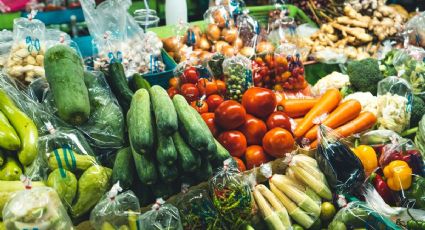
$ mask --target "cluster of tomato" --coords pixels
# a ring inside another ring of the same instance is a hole
[[[167,91],[171,98],[176,94],[180,94],[185,97],[188,102],[193,107],[200,113],[205,113],[209,111],[214,111],[220,103],[224,101],[223,97],[220,95],[224,95],[226,88],[224,81],[220,80],[210,80],[206,78],[202,78],[197,68],[193,66],[189,66],[191,67],[187,67],[179,77],[174,77],[169,80],[170,87]]]
[[[299,56],[300,55],[292,56],[277,55],[269,54],[263,55],[265,56],[255,58],[252,62],[253,74],[254,85],[260,87],[272,89],[276,91],[291,90],[301,90],[306,88],[308,84],[304,76],[304,68]]]
[[[243,95],[241,104],[233,100],[222,101],[215,110],[210,110],[210,112],[201,114],[202,117],[215,137],[230,153],[238,163],[239,167],[242,171],[248,169],[259,166],[275,158],[283,157],[287,153],[292,151],[295,143],[292,133],[292,126],[290,118],[284,113],[276,110],[277,103],[276,96],[271,90],[258,87],[249,88]]]

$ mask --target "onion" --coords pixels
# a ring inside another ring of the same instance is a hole
[[[208,59],[212,56],[212,53],[207,51],[203,51],[200,55],[199,57],[201,60],[202,61]]]
[[[228,46],[223,46],[221,52],[221,53],[227,57],[231,57],[234,56],[236,52],[233,46],[227,45]]]
[[[274,52],[274,47],[271,43],[266,41],[263,41],[257,44],[257,53],[267,53]]]
[[[199,42],[199,43],[198,47],[203,50],[208,51],[210,50],[211,46],[207,38],[205,37],[207,36],[202,36]]]
[[[214,41],[215,41],[219,40],[220,36],[220,29],[217,25],[213,24],[209,24],[207,30],[207,36],[209,40]]]
[[[235,41],[232,43],[236,50],[240,50],[243,46],[243,42],[241,38],[239,37],[237,37]]]
[[[214,20],[215,23],[221,28],[225,27],[226,23],[226,19],[224,18],[223,14],[227,14],[227,11],[222,10],[224,11],[218,9],[218,10],[213,11],[212,16]]]
[[[192,28],[192,29],[195,33],[196,34],[200,36],[202,36],[202,31],[200,27],[198,25],[194,25]]]
[[[239,50],[239,53],[243,55],[243,56],[250,57],[255,55],[255,51],[253,47],[243,47],[243,48]]]
[[[170,38],[163,39],[164,49],[167,51],[177,51],[181,46],[181,44],[177,38],[178,37],[172,36],[174,37],[168,37]]]
[[[224,36],[224,40],[228,42],[229,43],[234,43],[238,36],[238,32],[236,28],[235,29],[234,27],[229,29],[225,32]]]
[[[218,41],[215,45],[214,47],[216,52],[220,52],[221,54],[221,52],[223,48],[223,47],[228,46],[230,45],[226,42],[224,41]]]

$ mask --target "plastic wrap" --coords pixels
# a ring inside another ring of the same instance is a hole
[[[350,148],[350,147],[340,141],[338,135],[326,126],[320,125],[319,128],[319,145],[315,157],[317,160],[319,167],[324,174],[331,189],[338,193],[352,193],[358,191],[358,190],[366,179],[364,169],[360,160],[356,156]]]
[[[413,97],[411,88],[409,84],[406,80],[396,77],[388,77],[378,82],[378,94],[377,98],[378,102],[378,129],[388,129],[400,133],[405,130],[409,128],[412,104]]]
[[[251,62],[248,58],[241,56],[237,56],[226,59],[223,63],[223,71],[225,79],[226,87],[226,98],[233,100],[240,101],[244,92],[253,85],[252,68]]]
[[[170,204],[164,204],[164,201],[161,199],[157,199],[156,203],[152,206],[152,210],[149,211],[143,214],[139,217],[140,229],[143,230],[161,230],[165,229],[172,230],[183,230],[180,218],[179,211],[177,208]]]
[[[36,187],[32,188],[28,185],[28,189],[18,192],[8,201],[3,210],[3,221],[6,228],[11,230],[34,229],[46,230],[49,229],[60,229],[69,230],[73,229],[72,223],[58,195],[53,188],[45,187]]]
[[[239,35],[242,40],[243,44],[243,46],[247,47],[251,47],[255,48],[258,40],[259,38],[260,30],[260,26],[258,22],[252,17],[248,14],[249,12],[248,10],[244,10],[242,15],[238,17],[237,24],[238,29],[239,31]]]
[[[221,28],[229,27],[234,26],[234,21],[227,7],[223,5],[218,5],[210,7],[203,15],[205,23],[208,24],[214,24]]]
[[[422,154],[422,158],[423,156],[425,159],[425,117],[424,119],[425,114],[424,114],[418,125],[418,130],[415,137],[415,141],[414,139],[416,145]]]
[[[38,77],[44,77],[44,70],[43,66],[45,49],[45,24],[39,20],[34,19],[36,12],[34,11],[28,15],[28,18],[18,18],[14,20],[13,41],[14,40],[6,66],[6,71],[9,76],[19,80],[23,83],[28,84]]]
[[[224,223],[231,229],[237,229],[244,225],[252,218],[253,210],[255,206],[254,199],[250,190],[250,186],[239,173],[238,169],[230,162],[233,160],[229,159],[224,162],[224,166],[217,171],[212,178],[208,181],[209,185],[209,189],[212,199],[214,205],[222,217]]]
[[[297,53],[294,55],[291,54],[281,46],[276,51],[274,56],[276,64],[275,65],[275,72],[274,85],[273,89],[277,91],[290,90],[300,90],[304,89],[309,85],[305,79],[304,74],[304,67],[302,62],[300,58],[300,54]]]
[[[56,29],[46,29],[46,33],[45,38],[46,49],[48,49],[53,46],[60,44],[66,45],[74,49],[81,58],[82,56],[81,51],[80,51],[78,46],[71,38],[68,34]]]
[[[6,30],[2,30],[1,32],[0,30],[0,67],[1,67],[5,66],[12,46],[13,40],[13,33],[10,31]]]
[[[140,207],[139,205],[139,201],[135,194],[130,190],[120,193],[122,190],[118,181],[111,189],[96,205],[91,212],[90,216],[90,220],[91,224],[95,229],[100,230],[110,226],[117,229],[128,227],[130,230],[132,226],[137,226],[137,218]]]
[[[224,76],[223,75],[223,63],[225,59],[224,55],[223,55],[220,53],[214,53],[206,62],[207,68],[213,78],[216,79],[222,80]]]
[[[406,29],[405,29],[408,35],[408,40],[411,45],[419,46],[421,47],[425,47],[425,12],[424,14],[423,12],[419,14],[410,19],[406,24]]]

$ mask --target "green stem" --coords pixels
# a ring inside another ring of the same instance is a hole
[[[409,136],[417,132],[418,131],[418,127],[413,127],[415,128],[412,128],[403,132],[401,135],[403,137]]]

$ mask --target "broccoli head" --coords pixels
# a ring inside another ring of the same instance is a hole
[[[350,82],[352,87],[358,91],[366,92],[370,92],[374,95],[377,95],[377,90],[378,82],[384,78],[379,68],[379,64],[377,60],[372,58],[368,58],[362,60],[350,62],[347,67],[347,73],[349,76]]]
[[[422,118],[422,117],[425,113],[425,102],[418,96],[413,96],[412,108],[410,122],[410,127],[417,127],[418,125],[418,124]]]

